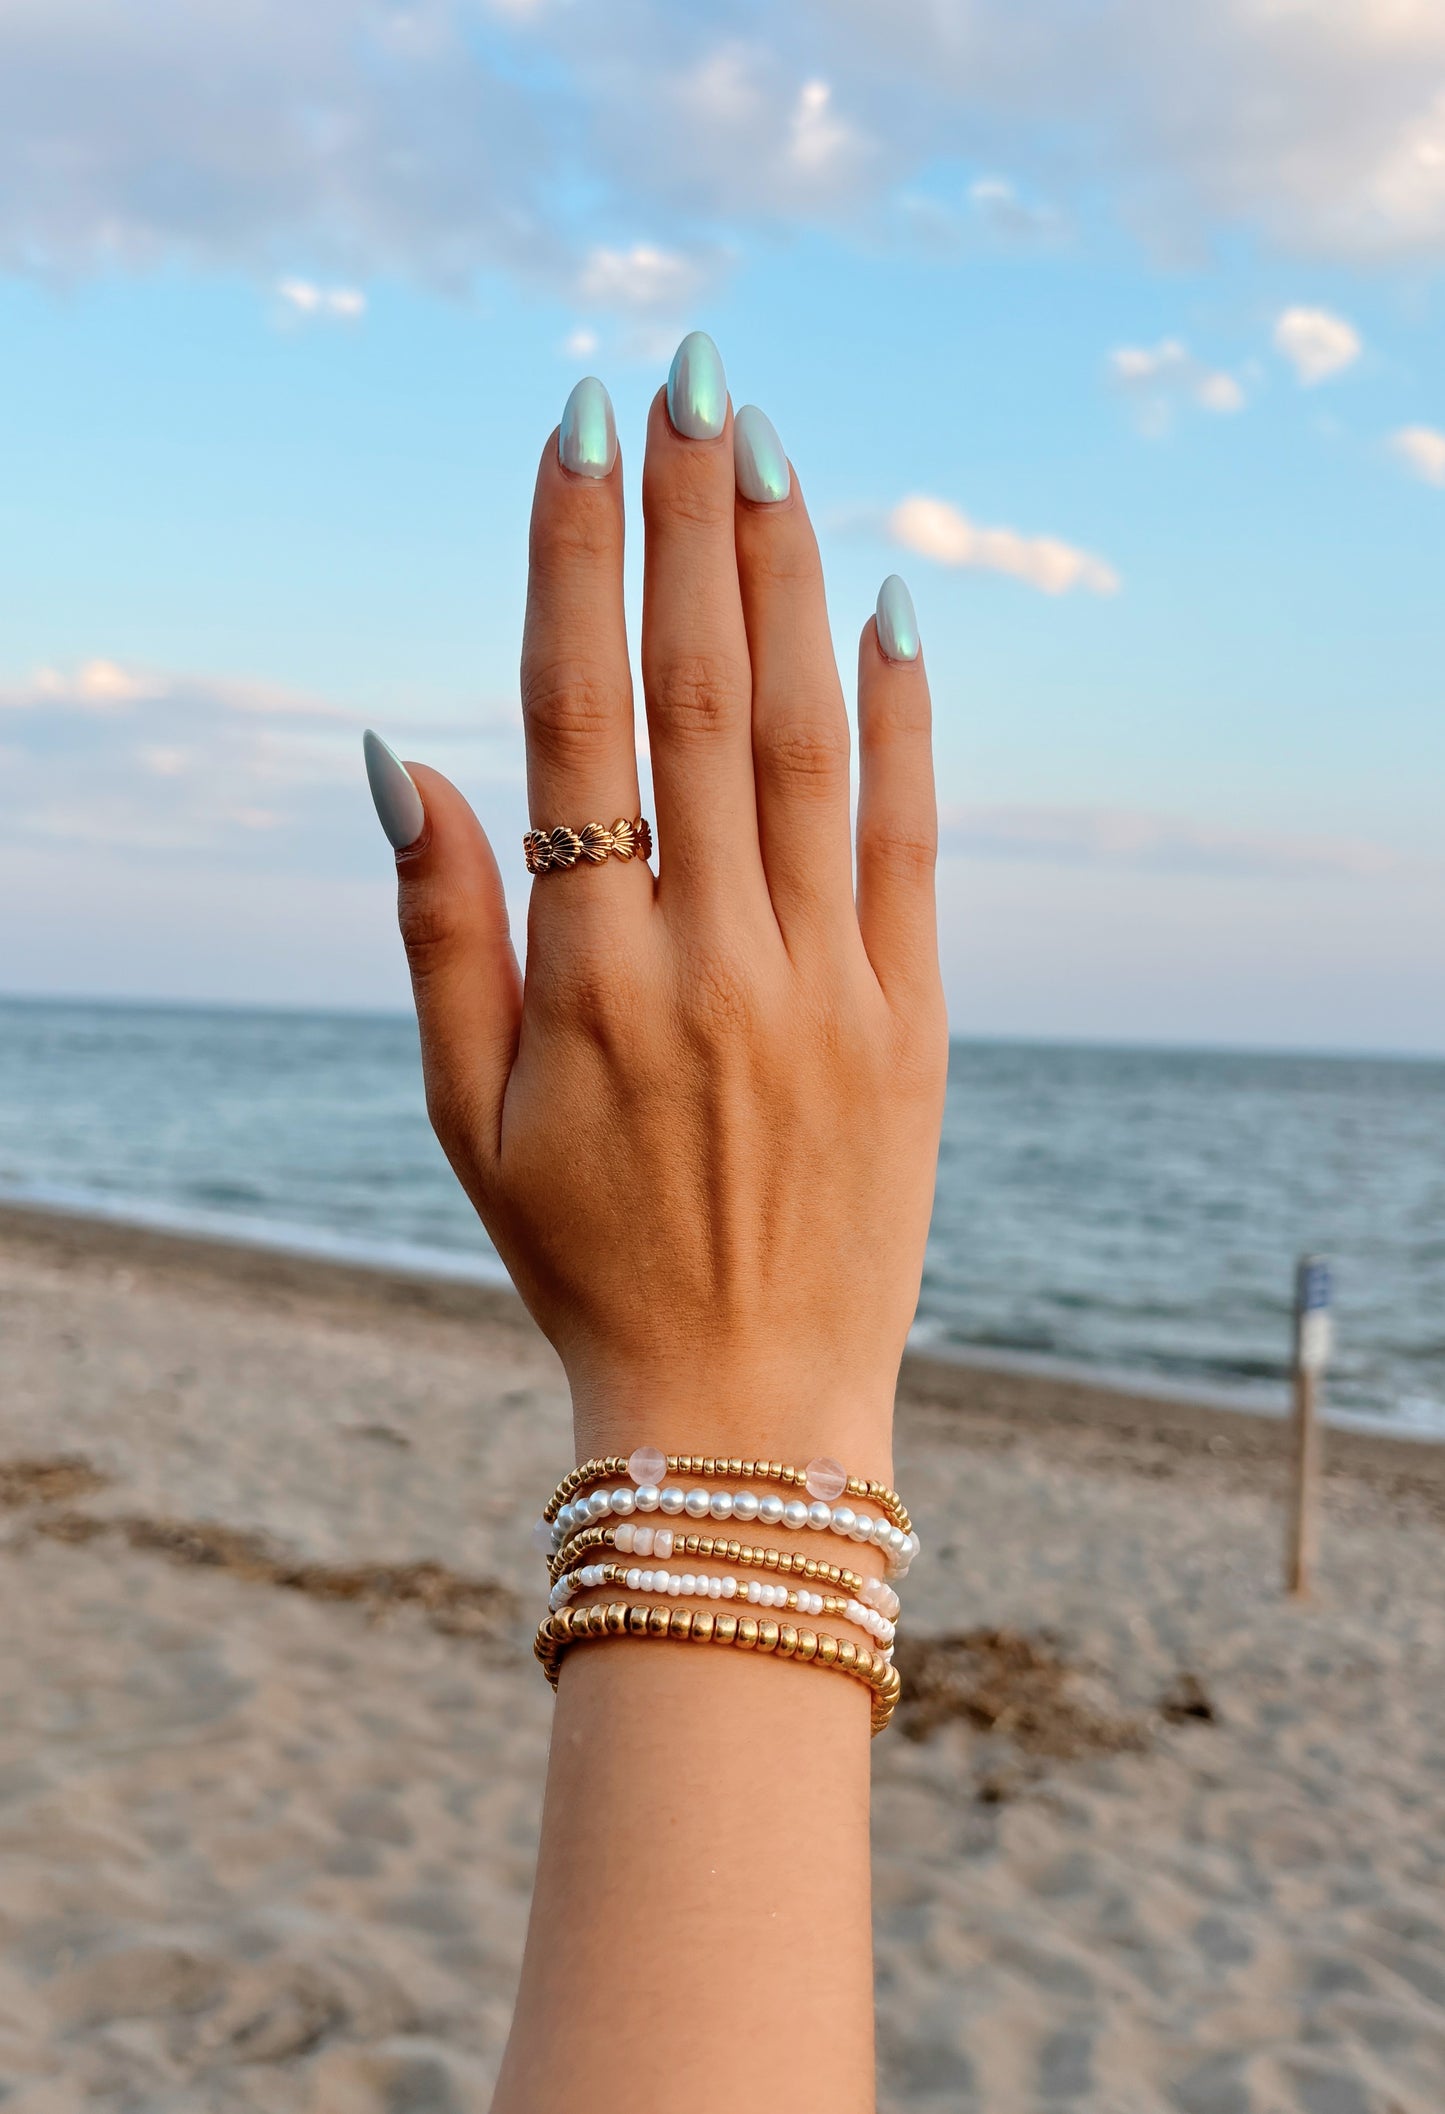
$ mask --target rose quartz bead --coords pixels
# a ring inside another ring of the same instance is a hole
[[[643,1446],[634,1450],[628,1460],[628,1473],[634,1483],[640,1486],[660,1483],[667,1466],[666,1457],[657,1447]]]
[[[805,1487],[815,1499],[831,1502],[843,1495],[847,1484],[847,1473],[840,1463],[829,1457],[817,1457],[808,1462],[805,1474]]]
[[[545,1555],[550,1555],[554,1545],[554,1531],[552,1522],[543,1517],[538,1519],[531,1532],[532,1544]]]

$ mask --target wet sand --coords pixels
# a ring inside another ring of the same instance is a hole
[[[526,1528],[571,1449],[557,1363],[510,1295],[0,1209],[0,2096],[8,2114],[146,2113],[442,2114],[485,2107],[504,2037],[525,1919],[551,1699],[527,1652],[541,1594]],[[1320,1584],[1306,1609],[1279,1594],[1285,1435],[1275,1422],[1033,1377],[909,1362],[900,1396],[897,1473],[926,1541],[906,1608],[910,1702],[874,1754],[881,2107],[997,2114],[1438,2114],[1445,2101],[1445,1448],[1332,1432]]]

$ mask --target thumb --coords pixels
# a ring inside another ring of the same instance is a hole
[[[468,802],[446,778],[422,765],[407,766],[370,730],[363,739],[367,773],[379,818],[397,853],[399,923],[409,965],[420,1032],[428,1111],[438,1137],[467,1187],[488,1186],[498,1158],[503,1100],[516,1049],[521,1017],[521,977],[510,937],[504,892],[495,856]]]

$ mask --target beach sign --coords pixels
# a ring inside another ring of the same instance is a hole
[[[1313,1375],[1323,1373],[1333,1350],[1332,1273],[1327,1261],[1317,1256],[1305,1256],[1298,1264],[1296,1275],[1295,1316],[1295,1363],[1298,1371]]]

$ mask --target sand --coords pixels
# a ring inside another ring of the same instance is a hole
[[[520,1957],[551,1703],[526,1650],[540,1595],[526,1527],[571,1447],[557,1363],[510,1297],[9,1211],[0,1215],[0,2102],[8,2114],[144,2109],[146,2114],[448,2114],[487,2106]],[[906,1609],[911,1701],[874,1753],[881,2108],[1021,2114],[1441,2114],[1445,2090],[1445,1464],[1440,1448],[1333,1434],[1319,1589],[1306,1609],[1280,1597],[1282,1433],[1254,1419],[1016,1376],[965,1373],[911,1361],[900,1397],[898,1474],[926,1541]]]

